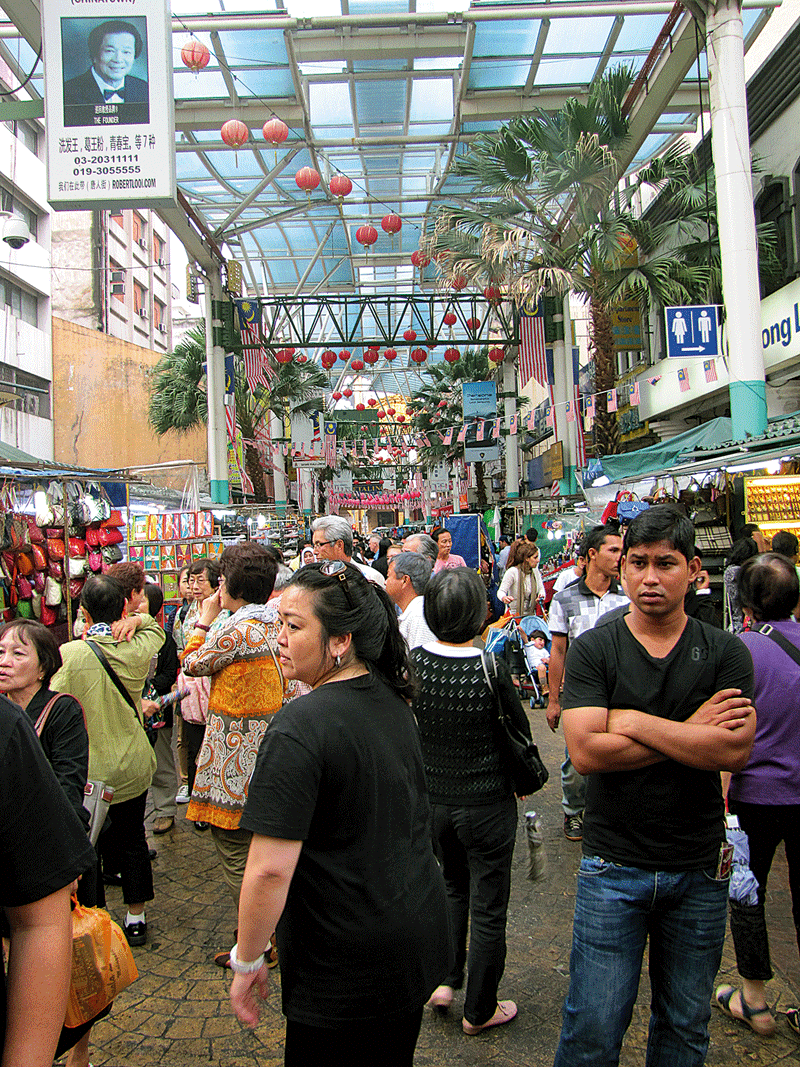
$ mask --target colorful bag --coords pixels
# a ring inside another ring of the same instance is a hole
[[[18,595],[21,600],[27,600],[32,597],[33,587],[28,578],[21,574],[18,574],[16,580],[16,584]]]
[[[72,924],[73,938],[72,969],[65,1026],[76,1027],[91,1021],[123,991],[139,977],[131,950],[121,929],[104,909],[84,907],[73,898]]]
[[[99,534],[100,530],[99,527],[89,527],[86,531],[86,544],[90,547],[97,547],[100,545]]]
[[[36,571],[43,571],[47,569],[48,564],[48,560],[46,551],[42,544],[36,543],[31,546],[34,567]]]
[[[100,549],[89,550],[87,557],[88,565],[92,572],[99,573],[102,568],[102,557]]]
[[[41,616],[40,620],[43,625],[50,626],[55,625],[58,619],[58,612],[56,607],[48,605],[45,599],[43,597],[41,605]]]
[[[100,546],[105,546],[118,545],[124,541],[124,537],[121,530],[113,527],[108,527],[102,526],[98,532],[98,542]]]
[[[69,556],[74,559],[86,557],[86,541],[82,538],[70,536],[68,540]]]
[[[63,597],[62,585],[51,577],[47,577],[45,584],[44,598],[46,604],[51,607],[56,607],[61,604]]]
[[[46,578],[44,572],[36,570],[32,577],[32,583],[35,591],[41,593],[44,591]]]
[[[64,580],[64,570],[61,561],[51,558],[48,560],[48,572],[49,576],[58,581]]]
[[[69,599],[76,600],[80,599],[81,593],[86,580],[83,576],[79,578],[70,578],[68,585]]]
[[[35,569],[32,555],[25,551],[18,551],[16,557],[17,569],[19,573],[25,576],[31,575]]]
[[[64,541],[60,539],[52,539],[48,538],[47,545],[48,554],[50,559],[63,560],[65,557],[65,548]]]
[[[107,519],[102,520],[101,528],[118,527],[123,527],[125,524],[120,511],[116,509],[112,509]]]
[[[123,554],[118,545],[114,544],[112,545],[104,546],[101,550],[102,559],[105,566],[119,562],[123,559]],[[105,573],[105,567],[103,569],[103,573]]]
[[[70,558],[68,561],[68,574],[70,579],[79,578],[85,576],[87,561],[86,559],[78,559]]]
[[[28,527],[28,533],[30,544],[43,544],[45,539],[42,529],[39,526],[34,518],[30,516],[26,516],[26,520]]]

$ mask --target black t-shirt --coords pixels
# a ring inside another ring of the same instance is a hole
[[[448,970],[448,925],[443,881],[432,851],[430,815],[417,730],[410,708],[375,675],[326,684],[284,705],[273,719],[261,745],[240,826],[261,835],[304,842],[278,930],[284,1015],[292,1021],[323,1027],[370,1019],[387,1018],[419,1009]]]
[[[664,659],[653,658],[631,633],[623,616],[586,632],[571,644],[566,657],[563,709],[586,707],[631,708],[676,721],[685,721],[713,694],[725,688],[737,688],[753,699],[753,666],[748,650],[732,635],[690,617],[676,645]],[[715,867],[724,830],[724,811],[719,772],[694,769],[671,759],[638,770],[596,773],[588,776],[582,847],[585,856],[596,855],[624,865],[653,870],[709,869]]]
[[[0,907],[18,907],[37,901],[68,885],[92,866],[95,854],[83,827],[58,783],[36,735],[21,709],[0,695]],[[5,1039],[6,1006],[5,973],[0,963],[0,1051]]]

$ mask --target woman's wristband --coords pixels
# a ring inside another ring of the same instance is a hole
[[[230,951],[230,967],[235,973],[244,975],[256,973],[264,965],[265,959],[265,953],[263,953],[255,960],[251,962],[244,962],[239,960],[237,956],[238,942]]]
[[[210,626],[199,622],[195,624],[195,628],[205,632],[210,632]]]

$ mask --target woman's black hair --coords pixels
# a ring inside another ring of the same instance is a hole
[[[740,566],[747,560],[759,554],[758,544],[750,537],[742,537],[733,543],[730,554],[726,561],[726,566]]]
[[[376,671],[401,698],[408,700],[412,698],[414,689],[411,678],[406,645],[399,631],[395,605],[381,588],[366,579],[358,569],[351,565],[346,565],[347,587],[352,603],[348,601],[343,582],[338,577],[322,573],[323,563],[313,563],[300,568],[287,588],[296,587],[312,592],[313,611],[321,626],[325,641],[332,636],[341,636],[349,633],[356,657],[367,666]]]
[[[382,558],[386,556],[389,548],[394,544],[391,538],[384,537],[379,540],[378,558]]]
[[[206,573],[209,584],[215,590],[218,588],[221,571],[220,564],[218,560],[205,557],[199,557],[191,562],[186,568],[190,577]]]
[[[278,567],[275,556],[258,543],[253,541],[244,541],[228,547],[223,552],[220,559],[221,572],[225,576],[227,593],[234,600],[241,599],[248,603],[266,604],[273,590]]]
[[[770,552],[751,557],[743,563],[737,577],[737,586],[739,603],[746,613],[759,622],[783,621],[790,618],[800,599],[800,584],[794,564],[783,555]]]
[[[62,666],[62,659],[57,642],[50,629],[38,621],[21,618],[16,618],[0,626],[0,638],[10,631],[18,630],[23,643],[33,647],[43,672],[42,688],[47,689],[53,676]]]
[[[457,644],[472,640],[483,629],[487,614],[487,599],[485,585],[477,572],[465,567],[444,569],[433,576],[426,587],[424,597],[424,615],[429,627],[439,640]]]
[[[445,527],[434,527],[431,531],[430,536],[438,543],[439,537],[446,532],[448,532]]]

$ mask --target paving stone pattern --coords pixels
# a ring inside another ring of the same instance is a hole
[[[147,906],[149,944],[134,951],[141,978],[119,997],[110,1016],[94,1027],[90,1056],[95,1067],[256,1067],[276,1067],[283,1063],[283,1019],[280,1011],[279,968],[270,972],[273,992],[263,1009],[261,1023],[254,1034],[241,1028],[228,1006],[228,974],[213,965],[213,953],[231,947],[236,923],[209,831],[200,835],[186,819],[183,806],[170,833],[152,839],[159,854],[154,863],[156,899]],[[508,929],[508,960],[499,996],[517,1001],[520,1015],[513,1023],[470,1038],[461,1032],[462,993],[457,994],[454,1009],[444,1017],[425,1012],[415,1063],[421,1067],[434,1067],[489,1064],[496,1067],[550,1067],[560,1032],[561,1007],[567,987],[575,877],[581,846],[563,838],[558,769],[563,749],[562,734],[550,735],[541,711],[531,712],[535,735],[552,776],[543,792],[520,806],[520,827],[515,855]],[[714,1010],[711,1025],[710,1067],[748,1062],[760,1067],[800,1062],[800,1043],[779,1015],[777,1037],[765,1040]],[[778,1011],[799,1000],[800,970],[783,855],[777,859],[769,891],[768,914],[776,975],[768,987],[768,1000]],[[543,814],[547,868],[546,879],[534,885],[526,879],[527,855],[522,813],[533,808]],[[649,1015],[649,992],[645,960],[639,997],[621,1060],[622,1067],[643,1065]],[[732,946],[728,935],[719,981],[737,982]],[[108,889],[108,907],[119,923],[125,912],[120,889]]]

